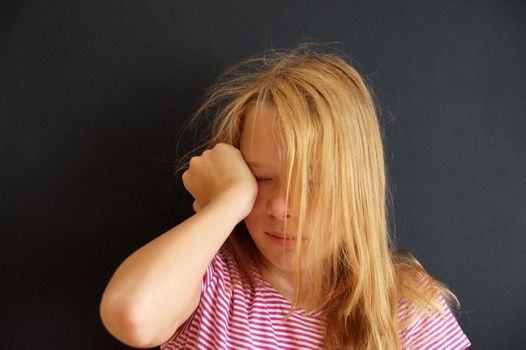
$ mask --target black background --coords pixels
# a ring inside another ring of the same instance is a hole
[[[356,60],[358,70],[371,82],[384,117],[387,140],[386,145],[395,204],[396,233],[399,248],[410,248],[425,267],[458,295],[464,309],[456,316],[475,349],[526,349],[526,272],[526,238],[526,4],[521,1],[360,1],[27,1],[3,2],[0,6],[0,136],[2,228],[1,253],[2,284],[0,349],[126,349],[106,332],[99,319],[98,306],[103,289],[119,263],[134,250],[191,215],[191,202],[174,171],[176,137],[181,125],[197,107],[204,90],[224,67],[263,49],[292,47],[306,37],[341,43],[339,48]]]

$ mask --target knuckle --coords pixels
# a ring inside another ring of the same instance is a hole
[[[188,180],[189,175],[188,170],[183,173],[181,178],[184,185],[187,186],[188,184],[188,182],[189,178]]]

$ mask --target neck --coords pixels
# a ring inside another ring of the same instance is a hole
[[[294,291],[295,293],[294,280],[294,272],[283,271],[278,269],[270,263],[269,266],[264,266],[260,269],[262,277],[266,281],[277,291],[286,299],[293,305]],[[305,308],[303,305],[304,301],[301,296],[297,306],[301,308]]]

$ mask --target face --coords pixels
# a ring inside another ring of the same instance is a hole
[[[258,194],[251,213],[245,219],[245,224],[252,238],[267,264],[271,263],[270,267],[286,273],[294,271],[294,251],[296,243],[295,239],[285,240],[272,236],[285,234],[284,228],[285,218],[288,218],[287,229],[287,236],[296,236],[295,227],[295,218],[290,215],[285,199],[286,191],[286,183],[281,177],[283,162],[280,149],[273,131],[273,109],[267,106],[261,109],[258,114],[254,114],[254,109],[250,110],[245,119],[243,131],[240,142],[240,150],[244,158],[251,169],[258,183]]]

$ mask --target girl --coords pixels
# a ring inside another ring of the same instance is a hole
[[[464,349],[471,345],[449,308],[460,306],[454,294],[443,284],[429,275],[412,254],[406,251],[396,251],[388,230],[388,191],[381,132],[372,95],[358,72],[339,54],[322,52],[316,45],[308,42],[289,50],[272,50],[250,58],[224,72],[212,87],[194,118],[213,113],[210,139],[202,147],[205,151],[191,158],[181,180],[193,198],[194,215],[139,249],[121,264],[107,286],[100,307],[102,321],[110,333],[123,342],[135,347],[152,347],[161,345],[161,349],[432,349]]]

